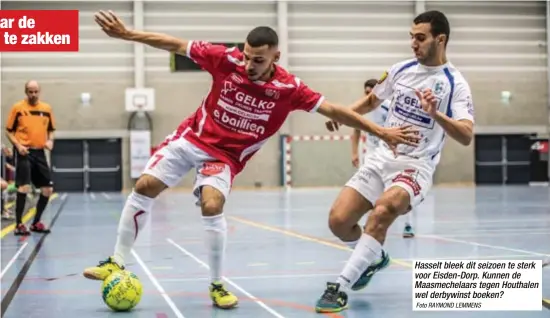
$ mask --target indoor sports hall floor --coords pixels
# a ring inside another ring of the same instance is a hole
[[[118,218],[125,196],[121,194],[102,193],[88,194],[59,194],[46,214],[46,222],[55,221],[50,236],[34,235],[22,241],[6,229],[2,232],[2,304],[5,318],[114,317],[180,318],[227,317],[319,317],[313,311],[313,305],[324,289],[326,281],[335,279],[350,254],[331,234],[327,227],[327,213],[339,189],[320,190],[293,190],[290,195],[282,191],[234,191],[228,202],[226,212],[230,228],[226,271],[228,287],[240,297],[240,308],[230,311],[213,309],[207,293],[206,255],[202,239],[203,232],[199,212],[191,195],[184,192],[172,192],[163,194],[155,207],[150,226],[143,230],[128,265],[141,278],[144,288],[143,300],[132,313],[114,314],[102,303],[99,282],[86,280],[81,275],[82,269],[91,266],[112,253]],[[411,312],[411,259],[544,259],[550,252],[550,196],[548,187],[484,187],[478,188],[436,188],[414,216],[418,236],[413,239],[401,239],[402,219],[393,228],[385,246],[396,262],[376,276],[366,290],[350,294],[350,310],[329,317],[381,318],[422,317],[472,317],[527,318],[550,317],[550,309],[534,312]],[[550,270],[545,270],[543,277],[544,296],[550,299]]]

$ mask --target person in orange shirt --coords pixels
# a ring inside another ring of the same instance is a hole
[[[50,169],[44,149],[53,150],[53,133],[55,129],[55,122],[51,106],[39,100],[40,88],[36,81],[30,81],[25,84],[25,93],[27,98],[16,103],[12,107],[6,124],[7,136],[14,147],[15,165],[15,184],[17,188],[17,193],[15,209],[16,223],[15,235],[30,235],[29,229],[21,222],[27,196],[31,189],[31,182],[36,187],[41,189],[41,193],[37,203],[35,217],[30,227],[31,231],[42,233],[50,233],[49,229],[40,221],[42,214],[46,207],[53,190],[53,182],[51,178]]]

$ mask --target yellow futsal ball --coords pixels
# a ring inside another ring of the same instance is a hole
[[[104,281],[102,287],[102,297],[105,304],[115,311],[128,311],[135,307],[140,302],[143,290],[142,285],[138,277],[134,273],[127,271],[119,271],[108,276]]]

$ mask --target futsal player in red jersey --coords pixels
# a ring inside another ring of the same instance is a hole
[[[279,58],[278,37],[275,31],[268,27],[257,27],[248,34],[243,52],[236,48],[229,48],[204,41],[181,40],[168,35],[127,29],[119,18],[113,12],[98,12],[95,17],[97,23],[108,36],[141,43],[157,48],[187,56],[212,75],[212,83],[209,91],[202,101],[200,107],[173,132],[150,159],[145,170],[127,199],[120,220],[114,254],[94,267],[85,269],[84,276],[91,279],[104,280],[110,273],[122,270],[140,229],[144,226],[155,199],[164,189],[174,186],[193,168],[197,174],[193,192],[201,209],[206,238],[211,279],[210,296],[215,306],[222,308],[234,308],[238,302],[237,297],[225,289],[222,283],[222,267],[226,244],[227,224],[223,212],[224,203],[229,194],[234,177],[241,172],[248,160],[280,129],[290,112],[299,110],[313,113],[317,112],[340,123],[374,134],[392,145],[403,144],[416,145],[417,136],[410,127],[384,128],[368,121],[358,114],[346,108],[329,102],[319,93],[311,89],[298,78],[276,64]]]

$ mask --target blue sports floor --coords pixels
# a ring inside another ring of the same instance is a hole
[[[334,281],[351,252],[337,241],[327,227],[328,211],[339,189],[310,190],[294,190],[289,194],[282,191],[234,191],[228,201],[226,211],[230,229],[225,271],[228,288],[240,297],[240,307],[230,311],[214,309],[208,297],[208,275],[200,214],[190,193],[173,191],[163,194],[156,203],[149,225],[141,233],[128,267],[140,277],[144,287],[143,300],[133,312],[119,314],[111,312],[102,302],[100,292],[101,282],[87,280],[81,276],[81,271],[112,254],[119,215],[126,195],[116,193],[72,194],[60,193],[45,213],[46,224],[53,224],[52,233],[46,236],[35,234],[23,240],[6,231],[2,231],[2,309],[5,318],[118,317],[162,318],[245,317],[318,317],[313,308],[314,303],[323,291],[327,280]],[[550,195],[548,187],[480,187],[476,188],[435,188],[413,217],[417,235],[413,240],[401,238],[402,218],[393,226],[385,247],[395,261],[390,267],[377,274],[366,290],[350,294],[350,310],[326,316],[363,318],[450,317],[549,318],[550,309],[533,312],[411,312],[411,259],[512,259],[539,260],[550,254]],[[543,295],[550,299],[550,269],[545,269],[543,275]]]

